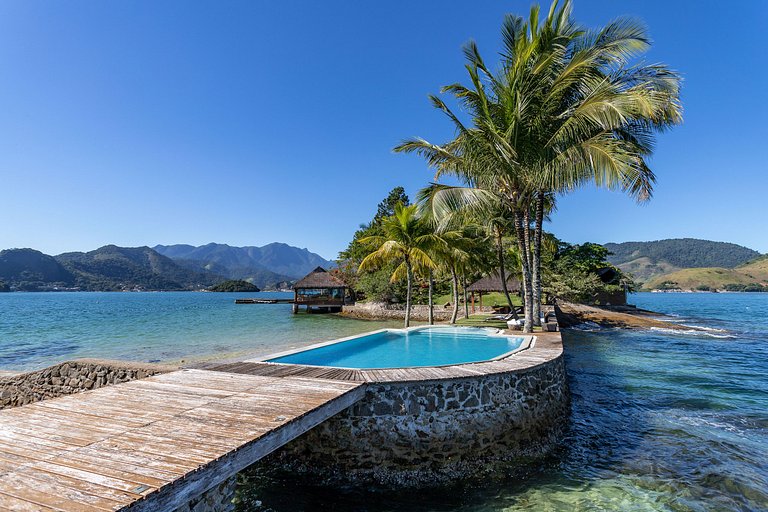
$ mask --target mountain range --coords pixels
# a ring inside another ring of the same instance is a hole
[[[0,290],[40,291],[69,289],[95,291],[140,290],[196,290],[206,288],[228,279],[244,279],[263,289],[272,289],[286,286],[318,266],[330,267],[332,263],[307,250],[275,242],[263,247],[233,247],[221,244],[210,244],[199,247],[183,245],[127,248],[110,245],[88,252],[73,252],[52,256],[33,249],[11,249],[0,251]]]
[[[159,253],[171,258],[180,265],[192,270],[212,272],[231,279],[246,280],[262,288],[279,283],[289,282],[302,277],[318,266],[329,268],[335,264],[306,249],[302,249],[282,243],[273,243],[260,247],[251,246],[235,247],[224,244],[211,243],[202,246],[180,245],[157,245],[153,249]]]
[[[737,244],[687,238],[641,242],[608,243],[603,245],[613,253],[607,258],[610,262],[631,275],[646,289],[675,288],[690,290],[757,289],[768,285],[768,258],[754,250]]]

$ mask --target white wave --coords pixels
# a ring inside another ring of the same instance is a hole
[[[713,332],[709,330],[691,329],[676,329],[657,327],[650,327],[651,331],[674,335],[688,335],[709,337],[719,339],[732,339],[737,337],[732,334],[725,334]],[[727,332],[726,330],[721,332]]]
[[[594,331],[603,330],[604,328],[600,325],[594,322],[588,321],[581,323],[571,327],[571,329],[583,331]]]

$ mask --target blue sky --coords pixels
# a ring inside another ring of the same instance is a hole
[[[412,195],[429,181],[432,174],[418,157],[392,154],[391,148],[403,138],[418,135],[440,143],[454,134],[446,120],[430,107],[426,96],[445,84],[465,80],[461,44],[474,37],[489,62],[498,50],[500,25],[504,12],[528,13],[529,1],[445,2],[189,2],[4,1],[0,8],[0,248],[33,247],[48,253],[92,249],[108,243],[129,246],[180,243],[201,244],[213,241],[235,245],[261,245],[278,240],[334,258],[360,223],[371,219],[378,201],[399,184]],[[575,19],[594,27],[624,13],[644,19],[655,42],[646,62],[664,62],[684,74],[685,124],[661,136],[651,165],[659,178],[654,199],[642,207],[618,193],[585,189],[562,199],[549,230],[570,242],[648,240],[672,237],[694,237],[736,242],[768,253],[768,175],[765,154],[768,116],[764,38],[768,23],[768,3],[758,0],[728,4],[713,1],[575,0]]]

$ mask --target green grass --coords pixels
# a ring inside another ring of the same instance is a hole
[[[506,323],[502,321],[484,321],[490,314],[475,314],[466,319],[460,316],[457,320],[457,325],[479,327],[490,327],[502,329],[506,329],[507,327]]]

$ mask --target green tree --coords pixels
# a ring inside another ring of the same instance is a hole
[[[444,211],[473,210],[486,215],[493,211],[507,212],[517,239],[525,301],[525,332],[532,331],[535,298],[540,296],[541,243],[546,201],[589,183],[624,191],[643,201],[650,197],[655,177],[645,161],[651,152],[654,133],[680,121],[679,76],[663,65],[630,65],[631,60],[646,51],[650,43],[644,27],[634,20],[621,18],[596,31],[586,30],[571,20],[571,2],[566,0],[560,8],[555,0],[546,18],[540,22],[538,6],[532,7],[528,21],[518,16],[507,15],[502,26],[503,49],[499,72],[492,72],[486,65],[475,43],[471,41],[464,48],[471,85],[452,84],[441,90],[453,95],[472,122],[466,125],[439,97],[431,96],[432,104],[447,115],[455,127],[458,135],[446,144],[436,145],[422,139],[409,139],[394,149],[423,155],[438,177],[451,174],[463,182],[461,187],[445,187],[435,192],[433,205]]]
[[[436,267],[435,263],[429,255],[430,248],[439,242],[429,228],[428,224],[419,217],[416,205],[407,206],[397,203],[394,209],[394,214],[381,220],[382,235],[376,235],[363,238],[359,241],[364,244],[368,244],[377,248],[365,257],[360,264],[359,271],[375,269],[388,264],[397,264],[389,280],[393,282],[406,279],[406,292],[405,327],[409,327],[412,301],[414,274],[414,269],[418,270]]]

